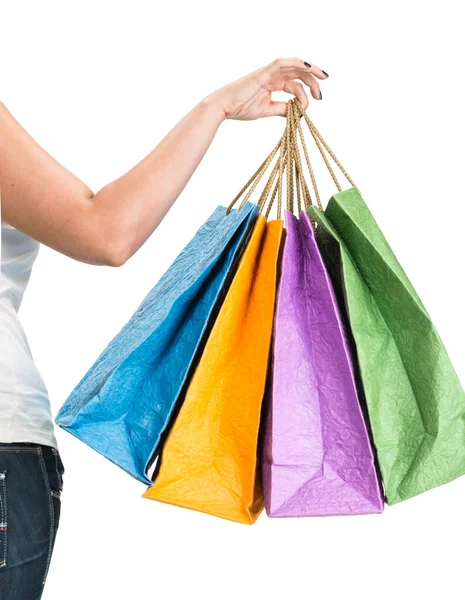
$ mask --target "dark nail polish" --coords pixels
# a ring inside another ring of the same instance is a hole
[[[323,74],[327,77],[329,77],[328,73],[326,71],[322,70],[321,70]]]
[[[311,68],[311,65],[307,62],[304,61],[304,65],[308,68]]]
[[[320,101],[322,98],[322,93],[320,89]]]

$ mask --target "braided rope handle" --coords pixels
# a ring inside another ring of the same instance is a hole
[[[301,132],[300,117],[303,116],[315,143],[326,165],[339,192],[341,192],[342,188],[330,164],[327,156],[324,150],[326,151],[351,186],[358,190],[356,185],[345,169],[308,116],[298,99],[294,98],[292,101],[299,114],[298,125]],[[301,137],[302,147],[305,147],[304,137],[302,132]]]
[[[251,195],[264,175],[267,169],[271,163],[274,157],[280,148],[282,140],[282,137],[272,151],[251,177],[231,202],[227,208],[226,213],[228,215],[243,194],[247,191],[239,206],[239,209],[243,207],[249,199]]]
[[[302,152],[309,173],[316,202],[320,209],[323,209],[314,171],[305,139],[301,122],[303,116],[313,140],[339,192],[342,188],[328,158],[330,157],[353,188],[358,189],[353,181],[308,116],[297,98],[292,98],[287,104],[285,129],[280,139],[271,152],[232,201],[226,211],[226,215],[230,212],[237,202],[242,198],[239,209],[245,205],[273,162],[274,158],[278,153],[278,159],[273,167],[257,202],[260,211],[268,217],[277,197],[277,218],[281,219],[283,199],[283,184],[286,180],[286,209],[294,213],[294,196],[297,200],[297,210],[300,214],[303,205],[307,210],[312,204],[312,198],[303,169]]]

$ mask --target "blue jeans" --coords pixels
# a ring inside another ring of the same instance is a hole
[[[48,446],[26,443],[0,444],[0,600],[37,600],[41,598],[51,558],[59,522],[64,468],[57,450]]]

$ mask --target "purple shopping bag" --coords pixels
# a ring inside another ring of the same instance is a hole
[[[273,350],[265,425],[262,473],[267,514],[272,517],[313,516],[376,513],[383,512],[383,501],[369,437],[358,398],[349,349],[333,290],[315,241],[313,226],[304,210],[299,219],[286,210],[287,235],[283,252],[281,276],[277,299]]]

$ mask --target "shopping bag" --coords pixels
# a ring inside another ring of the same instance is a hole
[[[383,511],[383,501],[369,438],[358,398],[349,350],[332,286],[316,243],[313,228],[305,211],[300,212],[300,220],[287,210],[285,214],[286,232],[276,308],[270,382],[266,407],[266,422],[262,469],[266,511],[271,517],[315,516],[378,513]]]
[[[169,421],[199,347],[223,297],[259,211],[255,204],[246,203],[241,209],[227,213],[225,207],[218,207],[139,306],[134,315],[102,353],[66,401],[56,417],[56,423],[79,438],[140,481],[150,485],[147,470]]]
[[[318,243],[341,302],[345,307],[355,346],[376,450],[388,503],[393,504],[450,481],[465,473],[465,395],[442,342],[426,310],[358,191],[353,188],[332,197],[324,212],[314,206],[309,213],[317,223]]]
[[[179,412],[161,453],[153,486],[146,491],[144,497],[200,511],[242,523],[253,523],[263,508],[263,499],[258,462],[258,436],[261,410],[266,378],[275,299],[278,255],[282,231],[282,221],[275,220],[267,223],[264,216],[259,216],[252,235],[188,387]]]

